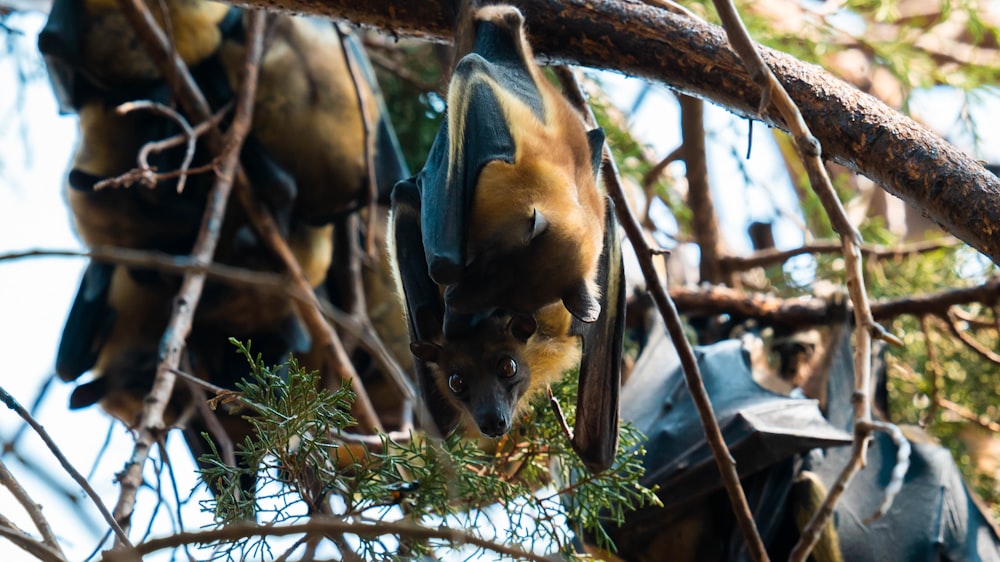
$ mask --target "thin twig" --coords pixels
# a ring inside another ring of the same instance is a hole
[[[546,390],[550,406],[564,434],[571,443],[573,442],[574,435],[564,415],[563,411],[559,402],[552,391],[551,386],[547,386]]]
[[[44,543],[52,549],[65,557],[48,521],[42,513],[41,506],[32,499],[5,465],[0,459],[0,484],[5,486],[26,511],[41,535]]]
[[[648,287],[666,324],[669,333],[679,355],[688,388],[706,433],[706,438],[721,476],[738,523],[748,545],[748,550],[756,561],[768,560],[767,554],[755,524],[735,467],[735,461],[729,453],[703,383],[694,352],[685,336],[682,323],[675,307],[660,281],[650,258],[650,249],[640,226],[632,212],[619,182],[617,168],[606,143],[602,165],[602,177],[609,194],[615,203],[616,214],[636,254]],[[555,72],[563,87],[564,93],[576,107],[587,122],[593,125],[595,119],[571,70],[566,67],[556,67]]]
[[[30,407],[29,412],[32,416],[37,415],[39,409],[52,384],[55,380],[57,375],[54,372],[47,376],[38,391]],[[28,428],[27,423],[21,423],[10,439],[3,443],[2,449],[0,449],[0,460],[9,453],[15,451],[17,443]]]
[[[62,467],[90,498],[116,535],[121,543],[125,545],[130,545],[127,535],[104,504],[99,496],[82,475],[72,465],[42,426],[6,390],[0,387],[0,400],[17,413],[39,436],[56,458]]]
[[[214,529],[178,533],[170,536],[145,542],[126,552],[118,551],[109,553],[106,557],[107,562],[139,560],[143,556],[162,550],[176,547],[183,544],[205,544],[220,541],[232,541],[256,536],[273,537],[306,534],[312,535],[319,534],[346,533],[366,538],[374,538],[387,535],[403,536],[415,539],[434,539],[443,540],[455,545],[467,544],[519,560],[529,560],[537,562],[545,562],[548,558],[519,548],[487,540],[461,529],[456,529],[443,526],[432,528],[420,526],[409,522],[350,522],[328,517],[315,517],[306,522],[290,525],[270,525],[251,522],[238,522]]]
[[[981,343],[965,331],[958,328],[957,324],[959,320],[949,311],[945,317],[939,316],[940,320],[946,324],[950,332],[970,349],[987,361],[1000,365],[1000,355]]]
[[[185,154],[179,169],[180,174],[176,189],[178,193],[182,193],[188,170],[195,154],[197,138],[194,130],[185,117],[169,106],[150,101],[137,100],[121,104],[116,110],[119,114],[124,115],[136,110],[146,110],[166,116],[171,119],[180,126],[186,139],[186,147]],[[142,169],[151,169],[148,160],[151,144],[146,144],[140,150],[137,157],[138,166]]]
[[[647,171],[643,177],[641,182],[643,191],[646,198],[643,222],[648,225],[652,225],[652,220],[650,214],[652,203],[654,199],[654,185],[662,175],[668,165],[676,161],[683,160],[684,154],[684,144],[677,147]]]
[[[161,344],[162,355],[153,384],[143,404],[143,410],[133,453],[120,478],[121,494],[115,509],[116,519],[129,526],[136,494],[142,482],[142,472],[151,448],[160,438],[165,430],[163,416],[174,386],[176,377],[172,371],[178,367],[187,336],[190,332],[195,312],[206,278],[205,274],[189,273],[185,275],[175,303],[175,307]],[[218,240],[234,175],[238,168],[240,149],[244,139],[249,132],[256,90],[265,18],[264,12],[253,11],[247,24],[246,57],[243,70],[244,74],[232,123],[228,132],[226,146],[229,151],[222,156],[221,174],[209,194],[202,224],[191,255],[196,263],[207,265],[211,262]],[[121,0],[124,6],[136,0]]]
[[[49,546],[25,534],[16,528],[0,524],[0,536],[9,540],[25,552],[45,562],[65,562],[66,558],[61,553],[54,550]]]
[[[758,113],[764,114],[772,102],[790,129],[796,142],[814,192],[820,200],[835,231],[839,234],[846,268],[846,282],[853,306],[855,325],[855,342],[854,363],[855,381],[852,399],[855,418],[854,445],[851,458],[820,507],[803,530],[790,558],[794,562],[803,562],[815,544],[833,512],[836,503],[855,473],[863,467],[872,430],[885,428],[872,425],[871,412],[871,338],[876,337],[890,341],[894,339],[874,320],[864,284],[860,234],[849,221],[845,209],[838,199],[822,162],[820,142],[813,136],[794,102],[763,60],[739,16],[732,0],[713,0],[732,47],[739,56],[751,79],[762,90]],[[883,506],[887,510],[893,497],[888,490]],[[902,343],[896,338],[894,343]]]

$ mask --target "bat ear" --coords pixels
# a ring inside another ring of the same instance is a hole
[[[513,314],[508,324],[508,329],[513,336],[525,343],[534,334],[537,329],[537,323],[534,317],[529,314]]]
[[[573,287],[571,287],[563,297],[563,303],[567,310],[575,317],[581,321],[587,323],[591,323],[597,320],[601,311],[601,306],[597,299],[592,293],[584,280],[580,279]]]
[[[529,242],[535,239],[547,230],[550,223],[542,213],[538,209],[534,209],[533,213],[531,230],[526,242]]]
[[[435,363],[439,360],[442,349],[436,344],[429,342],[419,341],[417,342],[411,342],[410,347],[411,353],[416,357],[427,363]]]
[[[597,177],[600,169],[602,160],[604,143],[606,138],[603,129],[598,127],[587,132],[588,143],[591,151],[591,162],[595,179]]]

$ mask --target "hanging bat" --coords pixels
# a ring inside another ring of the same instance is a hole
[[[624,301],[620,247],[610,199],[605,201],[595,184],[604,132],[587,131],[580,117],[542,76],[524,36],[522,15],[512,6],[492,6],[475,11],[475,47],[457,63],[449,89],[449,109],[422,172],[414,179],[398,183],[393,194],[392,230],[398,276],[405,302],[418,380],[437,427],[445,433],[456,427],[465,411],[486,436],[506,433],[521,398],[541,388],[576,359],[578,335],[583,342],[574,447],[591,470],[600,471],[611,465],[617,445],[619,383]],[[525,324],[523,317],[532,317],[536,330]]]
[[[596,181],[604,135],[600,128],[588,132],[580,116],[543,76],[525,39],[521,13],[510,6],[490,6],[476,11],[474,50],[456,63],[448,94],[449,110],[418,180],[421,192],[423,240],[431,278],[446,288],[445,301],[449,312],[468,313],[494,306],[526,314],[560,300],[577,319],[592,323],[599,313],[599,292],[594,281],[603,242],[604,203]]]

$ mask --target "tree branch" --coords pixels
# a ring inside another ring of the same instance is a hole
[[[125,532],[104,504],[99,496],[82,475],[72,465],[42,426],[19,404],[15,398],[0,386],[0,398],[10,409],[15,411],[39,436],[59,462],[62,467],[85,492],[92,501],[122,544],[130,545]]]
[[[725,256],[720,259],[723,271],[744,271],[757,267],[765,267],[781,264],[794,257],[806,254],[838,254],[842,252],[840,241],[817,241],[797,248],[785,250],[772,249],[762,250],[747,256]],[[893,260],[949,248],[956,246],[959,242],[955,238],[948,237],[943,239],[918,242],[891,247],[871,244],[862,244],[861,249],[862,255],[871,260]]]
[[[670,288],[670,295],[680,312],[685,315],[728,314],[737,318],[755,318],[767,325],[792,327],[829,324],[829,309],[839,303],[816,297],[781,298],[776,296],[752,293],[726,287],[692,288]],[[946,315],[951,306],[974,303],[992,304],[1000,297],[1000,277],[996,277],[980,285],[966,288],[944,290],[929,294],[873,301],[871,305],[872,315],[876,320],[887,321],[898,316]]]
[[[456,545],[468,544],[519,560],[529,560],[537,562],[545,562],[548,558],[514,547],[486,540],[465,531],[442,526],[435,528],[424,527],[408,522],[350,522],[328,517],[315,517],[304,523],[289,525],[269,525],[252,522],[237,522],[214,529],[178,533],[167,537],[151,540],[138,545],[130,551],[116,551],[107,553],[104,559],[108,562],[123,561],[138,561],[144,556],[163,549],[172,548],[185,544],[203,544],[221,541],[233,541],[254,536],[271,537],[305,534],[315,535],[346,533],[368,538],[390,535],[403,536],[420,540],[435,539],[444,540]]]
[[[54,551],[65,557],[62,551],[49,523],[42,513],[41,506],[32,499],[5,465],[0,459],[0,484],[7,488],[14,497],[26,511],[41,535],[43,543]]]

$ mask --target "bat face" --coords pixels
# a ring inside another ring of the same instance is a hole
[[[513,316],[502,313],[495,313],[475,324],[462,338],[450,338],[438,343],[427,341],[417,341],[410,344],[413,355],[429,365],[441,393],[457,406],[467,412],[484,436],[495,438],[502,436],[510,429],[520,400],[528,390],[532,377],[530,364],[526,359],[527,342],[536,329],[535,320],[529,316]]]

